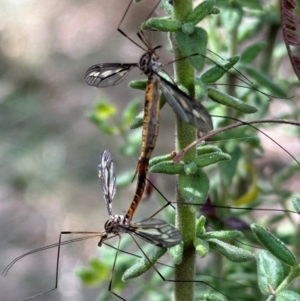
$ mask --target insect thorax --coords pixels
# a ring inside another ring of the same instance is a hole
[[[139,64],[139,68],[143,71],[146,76],[149,76],[153,74],[153,72],[154,72],[158,73],[161,69],[162,68],[162,64],[161,63],[157,61],[157,58],[155,54],[149,51],[150,52],[148,52],[141,56]]]
[[[107,220],[104,226],[106,233],[110,233],[117,234],[120,232],[122,232],[122,228],[119,228],[118,225],[125,225],[130,222],[126,219],[124,215],[113,215]]]

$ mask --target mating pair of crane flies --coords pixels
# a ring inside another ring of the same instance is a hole
[[[158,60],[159,58],[155,51],[162,46],[151,47],[143,32],[139,32],[138,37],[147,48],[144,48],[133,42],[145,51],[138,63],[119,64],[115,63],[106,63],[94,65],[88,69],[85,76],[86,81],[89,85],[102,88],[116,85],[125,79],[128,73],[135,68],[139,68],[148,78],[145,95],[144,114],[144,118],[142,134],[142,150],[138,162],[136,172],[138,175],[138,182],[136,192],[133,200],[126,214],[124,215],[114,215],[112,212],[112,201],[116,192],[114,163],[111,155],[108,151],[104,151],[98,162],[98,175],[101,185],[109,216],[102,232],[89,232],[67,231],[61,232],[59,242],[53,245],[41,248],[35,251],[39,251],[58,246],[58,251],[56,277],[55,287],[49,291],[38,294],[22,300],[31,299],[44,294],[53,290],[57,287],[59,257],[60,247],[65,244],[94,237],[100,237],[98,245],[100,246],[111,237],[118,236],[119,238],[118,250],[120,243],[120,233],[126,233],[136,236],[154,245],[161,247],[170,247],[179,243],[182,239],[180,231],[163,220],[153,218],[154,214],[149,218],[136,222],[132,222],[133,215],[139,203],[144,191],[149,160],[156,143],[158,132],[159,117],[160,91],[162,92],[170,106],[185,122],[194,126],[203,132],[207,132],[213,129],[211,118],[203,105],[189,97],[176,86],[165,79],[159,74],[162,70],[163,66]],[[61,236],[64,234],[90,234],[89,237],[80,238],[65,242],[61,242]],[[5,275],[15,262],[27,255],[34,253],[34,251],[24,254],[17,258],[3,271]],[[111,291],[113,272],[115,266],[117,255],[116,253],[109,286],[109,290],[120,299],[125,300],[122,297]],[[120,29],[120,25],[125,17],[123,17],[118,27],[118,31],[126,37],[128,36]]]
[[[87,71],[85,77],[86,82],[90,85],[102,88],[116,85],[125,79],[128,73],[134,68],[138,68],[148,77],[145,93],[144,116],[142,134],[142,148],[135,173],[138,175],[136,192],[131,206],[126,214],[126,218],[131,219],[142,197],[145,188],[147,171],[152,152],[155,147],[159,128],[160,98],[160,89],[168,102],[172,108],[181,118],[185,122],[196,127],[199,131],[207,132],[213,129],[212,121],[210,115],[202,104],[192,99],[186,94],[173,84],[169,82],[158,73],[162,71],[162,65],[158,60],[159,58],[155,51],[162,46],[152,47],[142,31],[137,34],[139,38],[146,47],[145,49],[128,37],[120,28],[120,24],[117,30],[145,51],[138,63],[119,64],[115,63],[102,63],[91,66]]]

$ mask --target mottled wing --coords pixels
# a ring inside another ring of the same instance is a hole
[[[114,168],[114,163],[110,152],[106,150],[104,150],[103,154],[99,157],[97,169],[100,182],[102,188],[103,196],[105,200],[108,212],[108,213],[111,217],[112,214],[112,200],[115,194],[116,190],[116,178]]]
[[[87,71],[85,75],[85,79],[88,85],[93,86],[100,87],[104,87],[113,86],[118,84],[123,81],[126,76],[132,68],[139,66],[135,63],[128,64],[108,63],[104,63],[102,64],[97,64],[90,67]]]
[[[131,233],[148,242],[152,244],[160,247],[164,247],[168,248],[178,244],[182,241],[182,236],[180,231],[176,228],[170,224],[162,220],[158,219],[154,219],[150,218],[152,219],[147,219],[132,223],[129,225],[119,225],[123,232]]]
[[[163,78],[161,76],[157,75],[159,79],[161,87],[162,92],[164,95],[168,103],[173,109],[182,119],[185,122],[196,127],[199,130],[205,132],[212,131],[213,127],[212,121],[210,115],[202,104],[192,99],[186,94],[177,87],[167,81]]]

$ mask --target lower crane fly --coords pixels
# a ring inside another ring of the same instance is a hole
[[[182,236],[180,231],[170,224],[162,220],[153,218],[160,210],[155,213],[150,217],[136,222],[132,222],[124,215],[114,215],[112,212],[112,201],[116,191],[116,178],[114,164],[110,151],[105,150],[101,156],[99,157],[97,169],[98,175],[102,189],[103,195],[106,205],[108,211],[109,217],[104,226],[104,231],[100,232],[72,231],[62,231],[60,234],[58,243],[46,246],[26,253],[16,258],[6,267],[2,273],[5,276],[16,262],[28,255],[55,247],[58,247],[58,252],[56,266],[56,274],[55,287],[51,289],[35,295],[19,300],[17,301],[22,301],[32,299],[50,292],[56,289],[58,284],[58,274],[60,247],[66,244],[79,241],[97,237],[100,237],[98,244],[100,248],[105,241],[116,236],[119,238],[118,246],[115,248],[117,251],[112,269],[109,285],[109,291],[122,300],[126,300],[114,292],[112,290],[113,271],[114,270],[121,239],[121,233],[127,233],[132,236],[132,234],[156,246],[164,248],[169,248],[178,244],[182,241]],[[61,241],[62,236],[67,234],[89,234],[90,236],[83,237],[66,241]],[[138,246],[145,256],[145,254],[138,244]]]
[[[142,148],[140,157],[139,157],[135,175],[138,175],[136,192],[131,205],[125,216],[130,221],[143,195],[146,183],[146,177],[151,156],[156,143],[159,127],[160,99],[160,89],[168,102],[172,108],[181,118],[185,122],[195,127],[202,132],[207,132],[212,130],[213,126],[211,118],[204,106],[190,97],[173,84],[162,77],[159,73],[162,71],[163,65],[158,61],[159,57],[155,51],[163,46],[159,45],[152,47],[142,31],[136,34],[145,47],[141,46],[125,34],[120,27],[128,11],[132,2],[131,0],[118,26],[117,30],[124,36],[145,52],[140,58],[139,63],[126,63],[122,64],[116,63],[101,63],[91,66],[87,71],[85,75],[85,79],[88,85],[102,88],[116,85],[123,81],[130,71],[135,68],[139,68],[148,78],[145,91],[144,116],[142,134]]]

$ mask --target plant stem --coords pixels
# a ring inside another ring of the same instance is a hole
[[[182,233],[184,246],[183,257],[182,263],[175,266],[175,272],[174,301],[194,301],[194,285],[193,281],[195,277],[195,261],[196,255],[193,243],[195,228],[195,214],[187,205],[183,205],[184,200],[180,197],[180,176],[178,176],[177,181],[176,199],[178,204],[176,218],[176,224]],[[180,60],[175,63],[174,69],[175,80],[187,88],[191,97],[194,97],[194,70],[187,60]],[[180,150],[196,139],[196,132],[195,128],[186,124],[178,117],[176,119],[176,151]],[[186,17],[193,9],[192,0],[173,0],[173,18],[179,20],[183,21]],[[174,50],[175,60],[177,60],[183,56],[178,49],[174,35],[171,34],[171,41]],[[184,159],[187,160],[191,160],[195,158],[196,154],[195,148],[185,154]],[[192,282],[185,282],[188,280]]]

